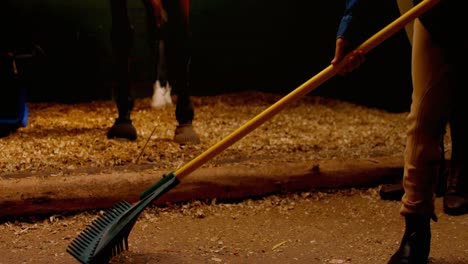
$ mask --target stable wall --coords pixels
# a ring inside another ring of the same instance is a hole
[[[191,13],[193,36],[192,79],[194,95],[207,95],[253,89],[281,93],[287,93],[329,65],[334,52],[335,34],[344,5],[344,0],[316,1],[292,0],[288,1],[270,0],[247,1],[229,0],[192,0]],[[29,98],[33,101],[61,101],[68,102],[101,99],[111,99],[113,82],[109,37],[110,27],[110,16],[107,0],[82,1],[40,0],[7,0],[2,12],[2,46],[21,52],[31,52],[33,46],[40,46],[43,52],[36,52],[36,59],[23,66],[29,85]],[[409,107],[411,85],[410,80],[410,47],[406,34],[402,31],[377,48],[368,56],[367,63],[358,71],[346,77],[334,77],[316,90],[312,94],[336,97],[367,105],[386,108],[393,111],[406,111]],[[129,1],[130,14],[135,30],[135,39],[131,62],[136,94],[141,97],[151,95],[154,67],[147,39],[145,10],[141,1]],[[398,8],[395,0],[380,0],[369,11],[369,23],[364,30],[372,34],[398,16]]]

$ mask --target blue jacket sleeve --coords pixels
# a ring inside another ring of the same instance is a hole
[[[350,44],[350,48],[355,46],[361,42],[367,37],[368,37],[370,25],[369,24],[369,19],[377,14],[368,12],[376,12],[375,8],[378,6],[378,1],[372,0],[346,0],[345,10],[340,22],[337,33],[336,38],[346,38]]]
[[[345,10],[342,18],[339,25],[337,33],[337,38],[344,37],[348,37],[349,30],[352,25],[354,12],[355,12],[356,7],[359,7],[359,0],[346,0]]]

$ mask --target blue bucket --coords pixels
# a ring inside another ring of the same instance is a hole
[[[12,65],[11,70],[0,72],[0,134],[5,134],[14,131],[20,127],[26,127],[28,124],[28,110],[27,103],[26,86],[17,73],[14,67],[14,59],[9,56],[2,56],[0,65],[5,66]],[[3,69],[8,69],[8,67],[2,67]]]

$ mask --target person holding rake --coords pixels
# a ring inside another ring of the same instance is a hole
[[[405,231],[399,248],[389,259],[389,264],[409,263],[414,264],[423,264],[428,262],[431,240],[430,219],[437,221],[434,205],[435,193],[442,153],[441,145],[449,123],[452,143],[452,153],[446,191],[444,197],[444,211],[451,215],[459,215],[468,213],[468,173],[466,169],[468,162],[468,130],[463,124],[467,121],[467,108],[464,104],[463,90],[467,87],[467,81],[464,75],[467,70],[468,48],[468,38],[466,33],[466,24],[462,5],[463,1],[442,0],[414,21],[412,45],[412,80],[413,86],[411,107],[407,119],[407,138],[404,155],[404,165],[403,182],[404,192],[400,214],[405,217]],[[337,72],[342,75],[353,72],[365,62],[365,54],[359,50],[353,50],[350,56],[344,56],[353,49],[363,36],[359,36],[361,25],[365,23],[363,14],[368,11],[371,0],[347,0],[345,11],[338,28],[334,58],[331,60],[332,65],[338,65],[343,59],[347,60]],[[414,0],[414,5],[418,4],[423,0]]]

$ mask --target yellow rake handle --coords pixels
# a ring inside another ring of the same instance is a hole
[[[217,143],[186,164],[175,171],[174,175],[180,180],[201,166],[215,156],[239,140],[268,120],[281,111],[287,106],[310,92],[332,77],[336,75],[337,71],[342,65],[345,60],[341,60],[343,61],[335,67],[330,65],[313,77],[250,120]],[[437,4],[441,0],[424,0],[405,13],[388,25],[361,44],[356,50],[361,50],[364,54],[367,53],[400,30],[409,23]]]

